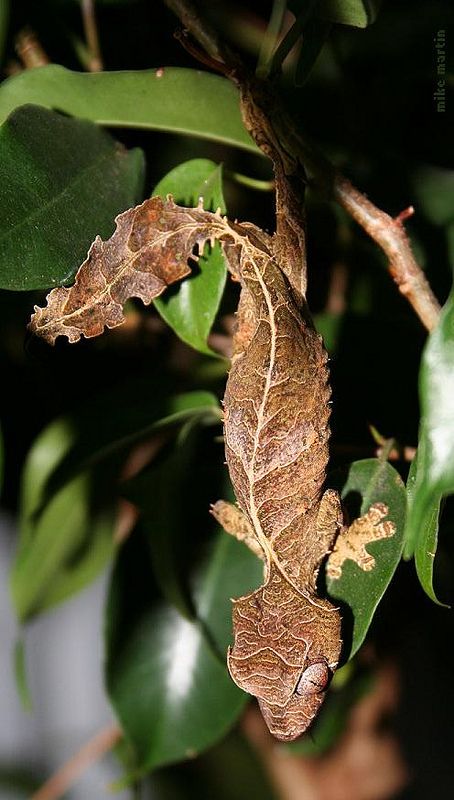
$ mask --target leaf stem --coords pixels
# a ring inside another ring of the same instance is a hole
[[[230,179],[239,184],[258,191],[266,192],[273,191],[275,187],[275,183],[273,179],[269,180],[256,179],[241,173],[224,169],[225,177]]]
[[[427,330],[432,330],[439,319],[440,306],[421,268],[417,262],[402,223],[412,213],[407,209],[395,219],[377,207],[334,167],[318,148],[296,129],[285,110],[280,105],[279,98],[275,97],[274,108],[263,109],[268,115],[270,125],[273,129],[275,141],[279,143],[283,153],[290,153],[310,174],[315,185],[337,201],[377,244],[388,257],[388,270],[401,292],[406,298]],[[183,8],[185,13],[184,21],[194,38],[204,47],[209,31],[204,20],[191,12],[192,6],[191,0],[164,0],[180,17]],[[307,5],[275,52],[271,72],[281,63],[297,39],[314,5],[311,0]],[[227,48],[223,50],[223,60],[230,69],[232,79],[241,84],[242,74],[247,80],[247,71],[237,55],[232,53]]]
[[[259,54],[256,72],[257,76],[264,78],[268,76],[272,61],[272,55],[281,29],[287,6],[287,0],[274,0],[273,6],[267,29],[263,38]]]
[[[88,65],[89,72],[98,72],[103,70],[103,64],[100,47],[95,11],[95,0],[81,0],[81,10],[85,36],[88,50],[91,56]]]
[[[276,49],[270,61],[267,75],[271,76],[280,70],[283,62],[303,32],[305,26],[313,11],[316,4],[316,0],[307,0],[303,9],[298,15],[293,24]]]

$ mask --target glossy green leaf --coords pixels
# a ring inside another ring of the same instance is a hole
[[[330,22],[363,28],[366,27],[375,21],[381,4],[381,0],[320,0],[316,12],[319,17]],[[295,14],[299,13],[304,4],[304,0],[292,0],[289,6]]]
[[[42,508],[42,494],[49,474],[71,445],[73,434],[67,422],[61,419],[54,422],[36,439],[25,464],[22,480],[19,545],[11,576],[12,598],[19,618],[22,622],[62,601],[92,581],[111,556],[113,549],[113,525],[114,509],[105,494],[104,480],[109,475],[104,471],[100,480],[95,480],[95,474],[87,471],[79,475],[57,492],[38,516],[37,512]]]
[[[2,188],[0,207],[0,288],[23,290],[46,288],[68,282],[86,256],[88,248],[97,234],[107,239],[114,230],[114,217],[120,212],[136,204],[141,198],[144,165],[142,153],[138,149],[128,152],[107,134],[92,123],[71,119],[37,106],[25,106],[14,112],[0,129],[0,181]]]
[[[126,735],[135,748],[139,775],[165,764],[193,757],[220,739],[235,721],[244,705],[246,697],[232,682],[225,666],[211,648],[200,622],[187,620],[157,595],[153,586],[152,569],[145,544],[134,535],[121,551],[112,579],[107,610],[107,684],[110,697]]]
[[[56,64],[37,69],[28,70],[5,81],[0,87],[0,122],[21,104],[33,103],[56,109],[77,117],[88,119],[103,125],[161,130],[204,138],[235,146],[256,153],[260,152],[243,126],[239,108],[238,92],[229,80],[203,71],[168,67],[156,70],[109,72],[86,74],[70,71]]]
[[[388,462],[377,459],[366,459],[351,463],[347,480],[342,489],[342,497],[352,520],[367,512],[374,502],[383,502],[389,507],[389,513],[387,518],[396,524],[396,531],[393,536],[367,545],[367,551],[376,558],[376,565],[370,572],[364,572],[354,561],[348,560],[343,564],[341,577],[335,580],[327,579],[329,597],[342,602],[344,622],[352,625],[351,642],[344,631],[344,660],[351,658],[363,642],[377,607],[393,576],[401,557],[406,508],[406,495],[404,485],[398,473]]]
[[[193,578],[193,596],[197,616],[210,641],[224,661],[228,645],[232,643],[232,619],[231,598],[239,597],[256,589],[263,582],[263,563],[244,545],[218,527],[210,549],[201,566]]]
[[[428,338],[422,357],[419,380],[421,416],[417,459],[410,470],[408,485],[408,513],[405,537],[405,557],[409,558],[414,554],[419,578],[426,593],[436,601],[433,585],[433,566],[437,544],[439,506],[442,498],[454,493],[454,293],[452,292],[441,313],[439,322]]]
[[[163,296],[154,300],[154,305],[164,319],[181,339],[199,351],[208,354],[214,354],[206,342],[214,321],[222,296],[226,279],[226,268],[220,244],[216,243],[214,247],[205,246],[204,252],[191,276],[166,292]],[[179,165],[165,176],[154,189],[153,194],[164,198],[170,193],[178,204],[189,206],[196,206],[200,197],[204,199],[204,207],[208,210],[221,209],[222,213],[226,212],[225,203],[222,191],[222,169],[213,162],[206,159],[195,159]]]

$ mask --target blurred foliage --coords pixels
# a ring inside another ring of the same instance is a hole
[[[210,332],[227,337],[238,298],[237,286],[227,281],[219,249],[207,250],[194,275],[149,309],[131,302],[124,327],[74,347],[59,341],[53,350],[27,336],[26,325],[34,303],[43,301],[42,291],[73,276],[95,234],[110,236],[115,214],[157,191],[189,204],[204,196],[205,207],[228,207],[229,215],[273,230],[273,196],[234,176],[268,181],[271,170],[241,126],[236,90],[224,79],[204,72],[172,37],[176,21],[162,5],[142,0],[99,2],[96,10],[105,72],[82,75],[78,55],[84,37],[79,4],[70,0],[22,0],[10,5],[0,0],[0,48],[5,80],[0,86],[0,211],[0,285],[14,290],[0,292],[2,378],[1,416],[5,465],[4,505],[19,515],[20,531],[11,592],[22,623],[81,589],[108,563],[114,562],[106,614],[106,686],[130,746],[124,767],[129,778],[156,770],[143,784],[160,799],[274,797],[258,762],[236,727],[247,698],[229,681],[224,654],[230,639],[230,599],[259,584],[262,566],[246,549],[220,532],[208,516],[209,503],[228,493],[220,441],[219,404],[225,379],[225,360],[213,360]],[[452,602],[452,505],[454,452],[452,387],[454,335],[450,261],[454,261],[454,211],[451,131],[433,98],[436,80],[435,34],[454,20],[454,10],[441,0],[416,6],[407,0],[382,4],[340,0],[323,3],[323,15],[307,19],[284,66],[280,89],[299,124],[363,191],[392,215],[413,203],[416,213],[407,226],[418,256],[444,308],[440,324],[428,338],[387,274],[383,256],[352,222],[312,187],[307,192],[309,304],[330,352],[333,390],[332,483],[340,486],[354,516],[377,500],[388,503],[397,534],[371,547],[379,566],[367,575],[348,562],[341,580],[326,583],[328,591],[345,605],[345,659],[354,654],[365,638],[384,652],[394,650],[396,640],[426,601],[413,574],[402,564],[391,582],[402,552],[415,559],[418,578],[429,596]],[[267,63],[279,45],[279,31],[269,26],[267,47],[261,50],[272,4],[218,2],[205,4],[208,14],[251,63]],[[312,741],[296,745],[312,755],[331,749],[341,735],[352,704],[374,681],[353,659],[345,686],[332,688]],[[18,74],[14,40],[25,24],[32,27],[53,64]],[[399,454],[404,445],[419,446],[412,468],[402,457],[392,465],[376,454],[370,423],[396,441]],[[135,505],[139,519],[121,546],[114,534],[124,498]],[[26,697],[25,664],[18,648],[18,678]]]

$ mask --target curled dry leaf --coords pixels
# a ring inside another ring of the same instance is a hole
[[[110,239],[104,243],[98,236],[93,243],[86,260],[79,269],[73,286],[54,288],[47,297],[47,307],[36,308],[30,322],[30,329],[53,345],[59,335],[66,336],[70,342],[77,342],[82,335],[88,338],[99,335],[106,328],[113,328],[124,322],[123,307],[128,298],[138,297],[147,305],[171,284],[190,274],[189,260],[198,258],[192,253],[197,246],[200,253],[206,242],[219,238],[229,230],[228,225],[219,215],[204,211],[201,206],[191,209],[176,206],[170,197],[164,201],[158,197],[154,197],[116,217],[116,230]]]

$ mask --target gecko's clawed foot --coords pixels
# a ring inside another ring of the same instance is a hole
[[[211,506],[211,512],[217,521],[225,531],[236,538],[240,541],[244,542],[255,555],[265,561],[265,556],[252,527],[246,516],[237,505],[221,500],[220,500]]]
[[[366,545],[375,541],[390,537],[395,533],[396,527],[392,521],[383,519],[390,513],[388,508],[384,503],[378,502],[372,505],[366,513],[357,519],[349,526],[344,528],[339,535],[332,552],[328,560],[326,569],[328,578],[333,579],[339,579],[342,574],[342,568],[345,561],[349,559],[353,561],[364,571],[371,571],[375,565],[375,559],[366,549]]]

